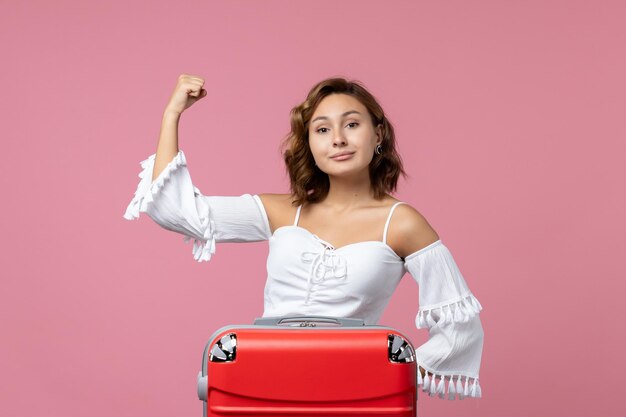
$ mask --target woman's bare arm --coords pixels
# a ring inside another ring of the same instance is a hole
[[[182,113],[193,104],[200,99],[206,96],[207,92],[203,87],[205,81],[200,77],[182,74],[178,78],[177,84],[167,105],[163,115],[159,140],[156,153],[152,179],[153,182],[167,165],[176,155],[179,151],[178,142],[178,126]]]
[[[292,224],[297,209],[291,203],[293,197],[289,194],[258,194],[258,196],[261,200],[264,206],[270,225],[270,230],[272,234],[279,227]]]
[[[153,182],[167,165],[179,152],[178,141],[178,126],[180,118],[180,114],[174,112],[166,111],[163,116],[162,120],[159,140],[156,153],[152,179]]]
[[[414,208],[407,204],[402,204],[397,207],[390,222],[388,234],[387,242],[399,256],[403,258],[425,247],[439,239],[438,233],[434,230],[425,217]]]

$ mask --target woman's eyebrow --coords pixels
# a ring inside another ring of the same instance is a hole
[[[347,116],[347,115],[355,113],[361,115],[361,113],[355,110],[351,110],[346,112],[341,115],[343,117]],[[325,120],[330,119],[326,116],[319,116],[312,120],[311,123],[312,123],[318,120],[327,119]]]

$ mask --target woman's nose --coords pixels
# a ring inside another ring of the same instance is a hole
[[[337,131],[338,133],[337,132],[334,136],[333,142],[333,146],[342,146],[346,145],[346,141],[344,136],[342,132],[341,131]]]

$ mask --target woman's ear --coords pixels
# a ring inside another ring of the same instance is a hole
[[[376,143],[377,145],[382,143],[383,139],[383,125],[381,124],[376,125],[377,139]]]

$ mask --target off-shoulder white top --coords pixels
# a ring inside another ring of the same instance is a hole
[[[293,225],[279,227],[272,235],[264,206],[257,195],[227,196],[204,196],[192,183],[183,151],[181,150],[155,180],[151,183],[155,154],[141,162],[142,169],[138,188],[124,215],[127,220],[137,219],[142,211],[164,228],[184,235],[185,242],[193,240],[193,256],[198,261],[209,261],[215,250],[215,243],[234,242],[269,241],[263,317],[274,317],[299,314],[360,318],[367,324],[376,324],[405,272],[409,272],[419,285],[419,306],[415,321],[416,327],[429,329],[429,339],[415,351],[417,363],[429,372],[423,379],[418,371],[418,385],[432,396],[447,398],[481,397],[479,374],[484,334],[479,316],[482,306],[469,289],[450,252],[440,239],[402,259],[386,243],[388,226],[397,203],[390,210],[381,240],[354,243],[337,248],[298,225],[300,206]]]

